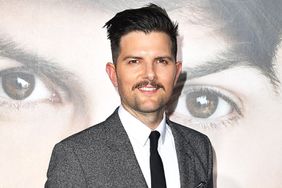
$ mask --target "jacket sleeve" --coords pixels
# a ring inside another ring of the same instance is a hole
[[[206,138],[207,142],[208,154],[208,164],[207,169],[208,173],[207,177],[208,176],[207,188],[211,188],[215,187],[213,185],[213,149],[209,139],[208,138],[207,136]]]
[[[72,148],[64,145],[63,143],[59,143],[54,147],[51,158],[47,174],[47,180],[45,184],[45,188],[66,188],[71,187],[76,188],[82,188],[87,187],[84,173],[77,157]]]

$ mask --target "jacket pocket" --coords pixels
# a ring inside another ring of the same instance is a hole
[[[206,182],[201,182],[194,188],[206,188]]]

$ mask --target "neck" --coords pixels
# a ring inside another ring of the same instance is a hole
[[[163,118],[164,113],[164,109],[158,110],[160,111],[152,112],[142,112],[134,110],[129,108],[124,105],[123,106],[128,112],[139,120],[152,130],[155,130],[158,126],[162,120]]]

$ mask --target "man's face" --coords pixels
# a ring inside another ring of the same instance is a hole
[[[181,70],[181,64],[175,61],[171,51],[171,41],[167,34],[160,32],[151,32],[147,34],[140,32],[130,32],[121,38],[120,45],[120,53],[117,59],[116,66],[109,64],[107,66],[110,77],[113,83],[118,89],[121,99],[121,101],[124,107],[134,113],[136,112],[149,113],[163,110],[171,95],[175,83]]]
[[[91,4],[83,1],[68,3],[61,1],[10,1],[0,2],[0,106],[0,149],[1,153],[0,160],[0,174],[1,178],[0,187],[41,187],[46,177],[46,173],[52,149],[55,143],[69,135],[104,119],[107,114],[103,114],[103,105],[111,106],[110,101],[104,101],[102,105],[96,101],[102,101],[98,97],[101,93],[99,89],[107,90],[107,88],[112,88],[110,82],[103,81],[101,86],[99,79],[108,80],[100,63],[105,62],[110,53],[107,42],[106,33],[102,26],[108,18],[101,13]],[[93,116],[101,118],[95,120]],[[105,97],[106,93],[101,95]]]
[[[202,25],[205,23],[194,22],[197,24],[188,23],[182,20],[178,20],[180,27],[180,36],[182,36],[182,53],[179,55],[183,62],[183,72],[186,72],[187,79],[185,82],[175,109],[175,112],[171,115],[171,119],[182,124],[200,131],[208,135],[211,141],[215,151],[215,176],[218,188],[226,187],[231,188],[260,187],[278,187],[281,185],[282,167],[281,159],[282,153],[282,130],[281,126],[282,118],[282,106],[281,87],[276,94],[273,86],[268,79],[257,69],[253,67],[243,66],[226,67],[227,63],[231,60],[239,64],[245,64],[237,59],[229,59],[226,55],[236,42],[228,39],[218,32],[219,28]],[[276,66],[279,79],[281,80],[282,71],[281,60],[281,52],[279,52],[280,56],[278,56]]]

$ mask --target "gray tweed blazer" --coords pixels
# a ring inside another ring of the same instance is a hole
[[[57,144],[54,148],[51,158],[47,175],[47,180],[45,184],[45,188],[84,188],[88,187],[93,188],[103,187],[126,188],[144,188],[148,187],[145,180],[136,158],[131,144],[126,132],[123,127],[119,118],[117,110],[103,122],[89,128],[69,137]],[[183,188],[213,188],[212,171],[212,148],[209,139],[204,135],[196,131],[167,120],[168,125],[171,127],[175,142],[179,166],[181,186]]]

